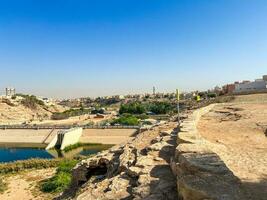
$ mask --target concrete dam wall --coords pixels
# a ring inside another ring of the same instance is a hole
[[[32,129],[0,129],[0,144],[8,144],[17,145],[15,144],[22,145],[20,144],[26,145],[30,145],[29,147],[34,144],[41,144],[49,149],[54,147],[57,143],[58,139],[58,132],[64,131],[61,129],[38,129],[40,130]],[[77,133],[79,137],[77,136],[76,140],[71,139],[71,134],[67,134],[66,138],[64,142],[65,147],[70,139],[76,142],[85,143],[90,143],[113,144],[119,144],[129,140],[139,131],[136,129],[83,129],[81,135]],[[80,139],[77,141],[78,137]],[[69,130],[64,130],[67,131]]]

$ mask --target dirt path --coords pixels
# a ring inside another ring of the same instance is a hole
[[[7,200],[46,200],[51,199],[54,197],[49,194],[44,194],[38,190],[38,182],[48,178],[52,176],[55,172],[55,170],[53,169],[41,169],[43,170],[38,170],[26,171],[21,173],[17,175],[12,175],[5,178],[4,177],[4,181],[8,184],[8,190],[7,190],[2,194],[0,194],[0,199]]]
[[[251,199],[266,200],[267,194],[267,139],[266,135],[267,125],[267,103],[252,103],[248,104],[234,103],[235,104],[220,105],[216,106],[213,110],[204,116],[203,116],[198,125],[198,130],[203,137],[210,142],[210,148],[217,153],[229,168],[242,182],[242,184],[248,195]]]

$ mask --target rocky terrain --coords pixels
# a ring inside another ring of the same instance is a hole
[[[177,128],[177,122],[171,122],[159,127],[155,127],[151,130],[141,133],[134,139],[124,144],[115,146],[109,150],[101,153],[78,164],[73,171],[73,178],[71,187],[60,197],[57,199],[78,199],[80,200],[97,199],[152,199],[173,200],[178,198],[177,192],[176,179],[171,170],[170,165],[171,156],[174,155],[176,144]]]
[[[258,102],[242,103],[236,103],[216,105],[211,111],[203,116],[200,121],[198,127],[199,132],[206,140],[210,142],[210,149],[218,154],[225,163],[228,168],[241,180],[242,187],[247,191],[247,196],[253,199],[262,200],[266,199],[267,193],[267,140],[266,136],[267,124],[267,103],[260,102],[257,98]]]
[[[230,152],[228,157],[233,157],[232,161],[241,167],[239,171],[235,171],[220,152],[225,152],[228,147],[221,144],[223,140],[213,141],[203,134],[206,130],[203,126],[203,120],[217,120],[215,124],[221,124],[227,122],[237,122],[244,117],[241,112],[244,108],[230,106],[227,104],[214,104],[186,113],[185,113],[179,126],[177,128],[177,122],[170,122],[139,134],[132,140],[124,144],[118,145],[108,150],[88,159],[82,161],[73,169],[73,179],[70,188],[56,199],[75,199],[80,200],[101,199],[144,199],[155,200],[162,199],[205,200],[209,199],[222,200],[243,200],[264,199],[266,196],[264,190],[264,181],[257,184],[248,184],[248,187],[244,187],[243,180],[239,173],[246,172],[245,168],[252,169],[248,165],[251,158],[253,163],[255,160],[249,156],[248,150],[244,150],[244,164],[240,164],[241,161],[235,158],[239,155],[237,152]],[[258,167],[258,173],[255,167],[253,174],[258,174],[264,172],[265,166],[264,154],[261,157],[262,164],[256,163]],[[216,114],[221,118],[206,119],[214,109]],[[224,130],[228,130],[221,127],[222,132],[215,132],[223,135]],[[236,135],[232,137],[232,144],[235,141]],[[246,144],[240,144],[238,145],[245,148]],[[254,111],[248,109],[249,114]],[[221,109],[222,105],[226,109]],[[256,152],[261,150],[256,148]],[[261,122],[257,118],[256,121]],[[261,130],[258,126],[257,130]],[[264,135],[263,129],[261,133]]]

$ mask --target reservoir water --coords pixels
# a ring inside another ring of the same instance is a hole
[[[100,151],[107,149],[111,147],[110,145],[96,145],[81,147],[78,148],[67,152],[52,150],[47,151],[42,145],[25,145],[27,146],[31,146],[33,147],[28,147],[16,145],[13,144],[12,146],[8,145],[2,145],[4,144],[0,145],[0,163],[11,162],[19,160],[25,160],[33,158],[40,158],[51,159],[61,157],[67,157],[65,158],[73,157],[76,155],[88,156],[89,155],[95,154]]]
[[[42,149],[32,148],[1,148],[0,146],[0,162],[8,162],[20,160],[26,160],[32,158],[49,158],[49,159],[53,158],[53,156],[49,154],[46,150]]]

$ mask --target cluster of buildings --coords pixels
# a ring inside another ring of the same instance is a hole
[[[229,84],[226,85],[222,87],[222,90],[224,94],[236,94],[249,93],[266,92],[267,92],[267,75],[264,75],[261,79],[257,79],[253,81],[250,81],[246,80],[241,82],[237,81],[233,83]]]

